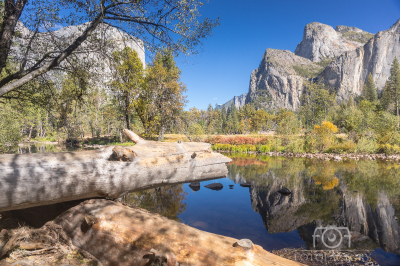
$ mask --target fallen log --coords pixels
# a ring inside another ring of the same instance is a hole
[[[0,155],[0,212],[80,199],[99,197],[119,198],[126,193],[171,184],[212,179],[226,176],[228,170],[225,163],[232,161],[223,155],[211,151],[211,145],[206,143],[170,143],[150,141],[145,141],[132,132],[125,130],[126,134],[138,144],[130,147],[108,146],[96,150],[76,152]]]
[[[256,266],[277,265],[286,265],[290,266],[303,264],[288,260],[270,253],[248,240],[240,240],[205,232],[138,208],[131,208],[119,203],[101,199],[91,199],[73,207],[56,218],[54,222],[62,227],[64,231],[71,238],[74,245],[87,251],[99,260],[104,266],[125,265],[133,265],[137,266],[152,265],[185,266],[194,265],[199,266],[222,265],[252,265]],[[94,223],[87,224],[87,216],[93,217]]]

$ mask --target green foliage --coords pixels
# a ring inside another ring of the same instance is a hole
[[[20,113],[9,105],[5,104],[0,104],[0,153],[5,153],[9,152],[12,147],[18,143],[21,139],[21,127],[23,123],[23,118]]]
[[[351,140],[347,140],[345,141],[338,141],[333,144],[326,150],[323,152],[330,153],[335,153],[339,154],[346,153],[354,153],[356,150],[356,144]]]
[[[334,58],[330,58],[328,57],[326,58],[325,58],[321,61],[320,62],[316,62],[316,64],[318,64],[321,68],[322,66],[322,72],[329,64],[330,63],[334,60]]]
[[[398,60],[396,56],[394,60],[393,60],[390,72],[390,76],[387,81],[383,91],[382,100],[383,105],[386,109],[390,109],[390,105],[394,105],[395,112],[398,117],[400,116],[400,65]]]
[[[359,153],[377,153],[378,151],[379,146],[376,140],[366,137],[361,137],[358,141],[356,147],[356,152]]]
[[[315,83],[309,82],[305,84],[305,90],[302,96],[302,105],[299,111],[299,115],[302,122],[305,127],[310,128],[315,125],[322,122],[324,120],[332,120],[332,113],[333,115],[337,104],[335,99],[336,95],[334,93],[330,93],[323,83]]]
[[[343,37],[344,37],[349,40],[358,42],[363,43],[369,42],[367,41],[372,38],[375,35],[368,33],[364,32],[358,33],[360,32],[349,31],[344,33],[343,32]]]
[[[289,135],[298,133],[300,130],[300,121],[299,121],[294,113],[285,109],[281,109],[278,114],[276,118],[277,126],[277,131],[276,129],[277,134],[282,135]]]
[[[369,73],[367,80],[364,85],[363,92],[364,96],[368,102],[373,102],[377,101],[378,98],[377,91],[373,77],[371,73]]]
[[[297,74],[297,75],[301,76],[305,78],[314,78],[318,76],[323,70],[323,68],[314,66],[312,65],[294,65],[293,68]]]

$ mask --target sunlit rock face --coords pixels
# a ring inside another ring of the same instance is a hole
[[[265,108],[270,110],[283,108],[296,111],[301,105],[301,97],[304,91],[305,80],[324,80],[325,84],[336,90],[338,102],[347,101],[350,97],[361,94],[363,86],[369,73],[372,73],[379,89],[382,89],[388,77],[391,63],[395,56],[399,56],[399,37],[397,33],[397,24],[387,31],[375,35],[354,27],[339,26],[335,29],[328,25],[316,22],[305,25],[303,39],[298,45],[294,53],[281,50],[267,49],[258,68],[251,73],[249,88],[245,104],[253,103],[257,108]]]
[[[304,77],[308,72],[313,73],[321,71],[322,68],[308,59],[298,56],[291,52],[286,50],[267,49],[264,54],[263,58],[258,68],[251,73],[249,88],[246,100],[246,104],[253,103],[258,107],[263,107],[269,109],[275,109],[284,108],[292,110],[298,110],[301,104],[301,96],[303,92]]]
[[[100,87],[105,87],[108,82],[112,80],[111,60],[113,52],[118,51],[122,51],[126,46],[137,52],[139,58],[145,68],[145,51],[143,41],[120,30],[112,26],[104,24],[100,24],[92,34],[65,60],[61,64],[61,68],[71,68],[71,64],[76,69],[82,69],[88,71],[91,77],[91,82]],[[27,54],[26,49],[30,40],[34,33],[26,27],[19,21],[16,27],[16,34],[10,54],[15,61],[21,62],[26,55],[27,61],[27,67],[33,66],[38,61],[46,54],[51,51],[53,56],[56,56],[75,41],[89,25],[89,23],[85,23],[81,25],[69,26],[57,30],[53,29],[43,30],[36,34],[34,40],[31,44],[32,47]],[[62,81],[66,72],[62,70],[55,70],[55,69],[46,73],[47,77],[57,84]]]
[[[366,32],[354,27],[338,26],[335,31],[331,26],[316,22],[306,25],[304,30],[303,39],[298,45],[295,51],[295,54],[302,57],[307,58],[314,62],[319,62],[330,58],[334,58],[342,54],[347,51],[351,51],[363,45],[368,39],[372,37],[372,34]]]
[[[226,109],[231,107],[233,105],[237,108],[242,108],[245,104],[246,99],[247,97],[247,93],[246,93],[239,96],[235,96],[230,100],[224,104],[216,106],[220,109],[224,108]]]
[[[337,92],[337,99],[339,102],[348,100],[350,96],[360,95],[367,77],[371,73],[379,91],[381,92],[390,74],[391,65],[395,57],[400,57],[400,20],[388,30],[379,32],[363,46],[351,51],[346,52],[338,57],[328,65],[324,71],[318,77],[319,80],[324,80],[325,84],[334,88]]]

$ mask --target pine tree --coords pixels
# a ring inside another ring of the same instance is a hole
[[[400,115],[400,109],[399,111],[400,105],[400,65],[398,60],[396,56],[392,64],[390,72],[390,76],[386,84],[383,92],[384,96],[385,105],[388,106],[393,102],[396,109],[396,114],[398,118]]]
[[[367,100],[371,102],[375,102],[378,98],[377,91],[373,77],[371,73],[369,73],[367,80],[364,85],[363,92],[366,99]]]

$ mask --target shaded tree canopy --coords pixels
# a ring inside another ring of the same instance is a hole
[[[218,23],[218,19],[212,20],[206,18],[199,22],[199,9],[204,3],[199,0],[188,1],[182,0],[65,0],[39,0],[35,1],[21,0],[4,0],[4,14],[0,27],[0,73],[6,67],[7,61],[12,61],[17,65],[17,69],[0,80],[0,97],[18,88],[51,70],[56,69],[65,70],[69,64],[72,69],[75,62],[70,61],[71,55],[93,51],[100,51],[108,44],[107,39],[104,35],[91,38],[96,29],[102,25],[115,27],[141,40],[148,51],[154,52],[163,47],[168,47],[174,54],[183,53],[188,55],[196,52],[196,46],[200,44],[201,40],[211,34],[212,30]],[[54,34],[56,28],[72,25],[79,25],[84,23],[79,31],[75,35],[66,37]],[[19,38],[16,56],[12,54],[13,48],[12,42],[15,38]],[[23,26],[18,24],[18,20],[22,22]],[[86,44],[89,40],[91,44]]]

